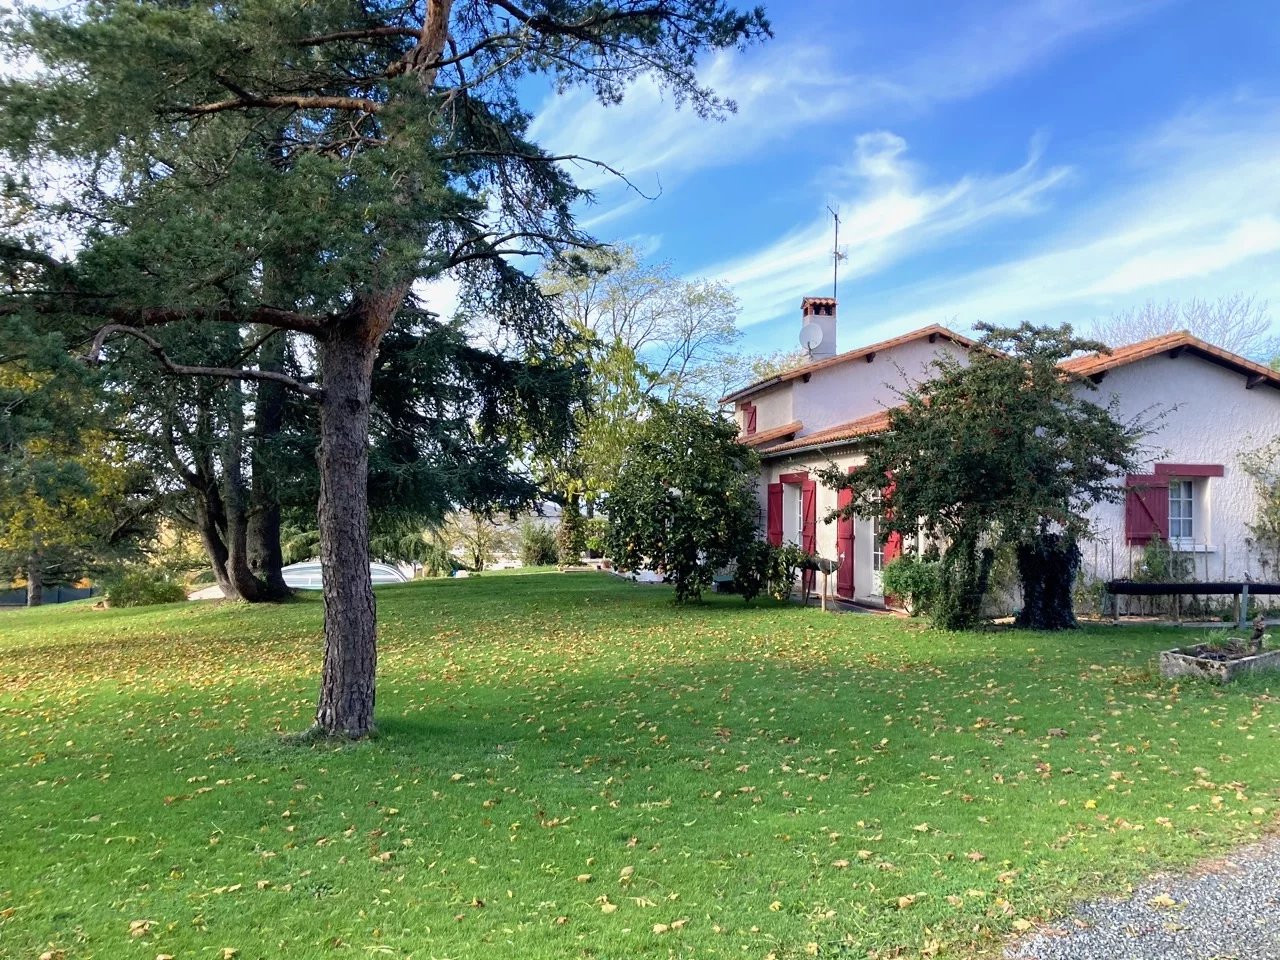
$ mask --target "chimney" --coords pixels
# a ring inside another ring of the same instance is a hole
[[[804,297],[802,301],[802,327],[800,335],[800,344],[805,350],[811,362],[835,356],[837,352],[836,308],[838,303],[834,298],[820,297]]]

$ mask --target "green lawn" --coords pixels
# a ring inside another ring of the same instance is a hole
[[[551,573],[413,584],[381,590],[380,739],[359,745],[291,744],[279,735],[308,726],[319,668],[320,606],[314,597],[276,608],[202,605],[97,612],[83,604],[0,616],[0,956],[127,958],[293,957],[548,958],[972,955],[1070,905],[1073,890],[1117,890],[1159,864],[1182,864],[1266,832],[1280,805],[1280,681],[1233,690],[1164,682],[1152,673],[1155,651],[1174,642],[1170,632],[1118,628],[1049,636],[1010,632],[946,635],[913,622],[711,598],[704,606],[674,609],[665,590],[632,586],[604,575]]]

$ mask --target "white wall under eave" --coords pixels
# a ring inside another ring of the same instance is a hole
[[[1123,422],[1165,413],[1156,433],[1146,441],[1151,450],[1139,472],[1152,474],[1156,462],[1188,464],[1222,464],[1224,476],[1209,479],[1202,488],[1203,498],[1197,504],[1197,538],[1202,544],[1194,555],[1197,577],[1237,579],[1247,575],[1263,578],[1258,552],[1245,543],[1251,536],[1248,527],[1257,514],[1258,500],[1252,484],[1240,466],[1240,456],[1280,436],[1280,390],[1264,385],[1246,390],[1246,376],[1183,351],[1176,359],[1163,354],[1110,371],[1094,391],[1085,391],[1086,398],[1103,405],[1116,398],[1118,418]],[[1125,507],[1123,501],[1098,504],[1089,514],[1096,532],[1094,541],[1082,544],[1086,571],[1105,579],[1128,576],[1143,548],[1128,546],[1125,540]],[[1265,576],[1280,579],[1273,567]]]
[[[793,395],[796,382],[793,381],[776,386],[743,401],[738,401],[735,407],[735,415],[741,432],[745,432],[746,422],[744,411],[744,402],[753,403],[757,410],[756,432],[761,432],[788,424],[797,418],[793,414]]]
[[[945,352],[965,360],[968,351],[941,337],[930,345],[926,337],[878,352],[872,361],[856,359],[813,372],[809,382],[794,381],[793,419],[802,420],[806,434],[877,413],[900,402],[898,393],[915,386],[932,375],[929,365],[939,354]]]

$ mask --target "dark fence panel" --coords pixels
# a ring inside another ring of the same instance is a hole
[[[101,587],[94,586],[83,588],[67,586],[46,587],[43,596],[43,604],[53,604],[85,599],[102,594]],[[25,587],[0,591],[0,607],[11,606],[25,606],[27,601],[27,591]]]

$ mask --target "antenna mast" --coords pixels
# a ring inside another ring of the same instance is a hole
[[[827,208],[834,220],[834,238],[832,255],[833,261],[833,288],[832,299],[838,299],[838,270],[840,262],[848,257],[840,251],[839,244],[840,217],[837,211],[828,204]]]

